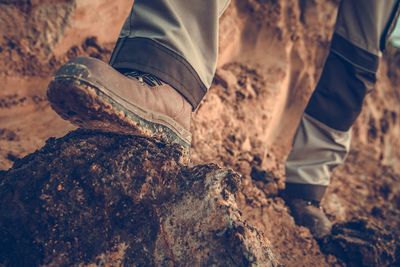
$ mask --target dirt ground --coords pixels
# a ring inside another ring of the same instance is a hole
[[[319,76],[329,44],[336,15],[338,0],[289,0],[285,1],[235,0],[220,21],[220,59],[213,87],[194,115],[192,128],[193,134],[192,159],[194,163],[213,162],[232,168],[245,176],[245,186],[239,202],[247,220],[265,233],[273,245],[278,261],[287,266],[341,266],[335,257],[324,255],[306,228],[296,226],[278,193],[284,186],[284,161],[290,148],[291,140],[303,110]],[[130,1],[118,0],[68,1],[64,0],[22,1],[18,4],[8,1],[0,0],[0,169],[7,170],[16,159],[26,155],[41,147],[48,137],[61,137],[76,127],[58,117],[51,109],[47,101],[45,91],[52,74],[63,62],[78,55],[87,55],[107,60],[111,53],[116,37],[130,6]],[[345,164],[336,170],[323,205],[332,220],[336,222],[358,217],[364,217],[388,228],[399,236],[400,230],[400,95],[400,52],[390,47],[381,61],[376,89],[367,97],[363,111],[353,129],[352,151]],[[270,182],[260,181],[250,172],[262,168],[274,174]]]

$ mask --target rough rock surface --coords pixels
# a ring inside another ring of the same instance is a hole
[[[105,133],[77,130],[60,139],[49,139],[44,148],[16,162],[13,168],[0,174],[0,265],[11,266],[57,266],[84,265],[173,266],[277,266],[269,242],[261,233],[243,220],[234,197],[240,186],[241,178],[235,173],[212,164],[186,167],[179,164],[180,150],[175,146],[169,146],[142,138]]]
[[[364,219],[354,219],[354,220],[342,223],[335,224],[332,231],[332,234],[321,242],[321,248],[326,253],[334,254],[338,258],[347,266],[398,266],[400,256],[398,255],[400,247],[398,241],[396,249],[396,241],[393,235],[388,231],[379,226]]]

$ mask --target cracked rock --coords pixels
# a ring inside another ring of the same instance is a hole
[[[16,162],[11,170],[0,174],[0,266],[68,266],[72,265],[155,266],[278,266],[268,241],[257,229],[243,221],[234,196],[240,187],[240,177],[234,172],[212,164],[187,167],[178,162],[182,151],[176,145],[170,146],[143,138],[115,134],[78,130],[58,139],[49,139],[42,149]]]

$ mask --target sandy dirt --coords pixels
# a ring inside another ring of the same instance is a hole
[[[245,185],[241,198],[241,208],[247,221],[264,232],[273,245],[274,252],[280,262],[287,266],[336,266],[340,264],[335,257],[323,254],[307,229],[296,226],[278,193],[284,186],[284,172],[283,167],[297,123],[319,76],[328,49],[337,10],[337,0],[274,1],[235,0],[230,6],[220,23],[220,59],[213,87],[193,117],[193,136],[192,159],[194,163],[213,162],[229,167],[243,174]],[[75,127],[58,117],[50,108],[45,95],[47,83],[58,66],[77,55],[86,55],[108,60],[120,27],[129,9],[124,0],[109,1],[103,0],[90,1],[97,8],[88,8],[89,1],[84,0],[69,1],[58,0],[32,1],[17,5],[9,1],[0,1],[0,169],[5,170],[12,166],[13,161],[34,151],[42,146],[47,138],[63,136]],[[323,204],[329,215],[336,222],[362,217],[389,228],[395,233],[400,233],[400,102],[400,52],[389,49],[381,62],[376,89],[367,97],[363,111],[354,127],[352,150],[345,165],[337,169]],[[257,167],[266,170],[274,174],[270,182],[260,181],[250,175]],[[101,19],[95,19],[100,11]]]

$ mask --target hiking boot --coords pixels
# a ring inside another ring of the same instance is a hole
[[[155,76],[134,71],[122,74],[107,64],[97,59],[85,57],[79,57],[62,66],[55,75],[54,79],[50,82],[47,93],[48,98],[53,109],[62,117],[83,128],[115,132],[132,135],[137,135],[155,139],[168,143],[177,143],[183,147],[185,160],[188,160],[191,141],[190,124],[192,107],[179,92],[160,80]]]
[[[307,227],[315,239],[321,239],[331,233],[332,224],[320,206],[318,202],[314,201],[310,201],[302,199],[296,198],[287,198],[286,202],[291,212],[296,224]]]

